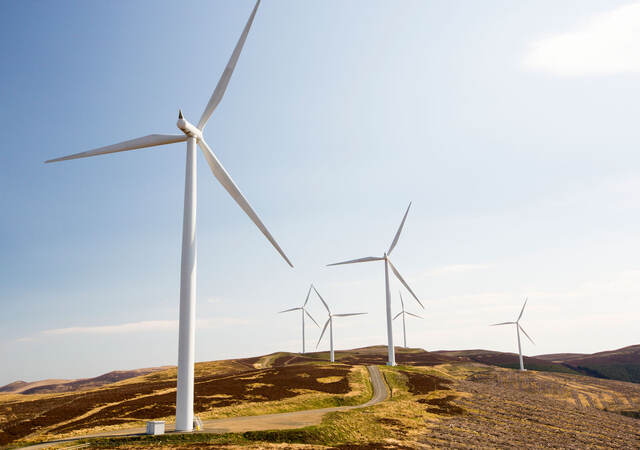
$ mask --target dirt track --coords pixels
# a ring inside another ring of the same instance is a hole
[[[377,366],[367,366],[374,391],[372,398],[367,402],[361,405],[336,407],[256,416],[234,417],[204,421],[202,432],[215,433],[240,432],[279,429],[290,429],[319,424],[322,418],[326,413],[367,407],[383,401],[388,397],[387,387]],[[84,438],[136,435],[144,434],[146,430],[140,427],[126,429],[105,433],[90,434],[67,439],[62,439],[23,448],[34,449],[46,448],[58,443],[69,442]],[[174,432],[174,424],[166,424],[166,432]]]

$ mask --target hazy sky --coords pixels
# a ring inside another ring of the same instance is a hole
[[[388,247],[409,201],[414,202],[393,260],[427,308],[407,300],[408,310],[425,316],[425,320],[407,320],[409,345],[431,350],[481,348],[516,351],[515,329],[487,325],[515,319],[525,295],[530,299],[522,324],[538,345],[524,344],[524,353],[593,352],[637,343],[640,308],[640,148],[640,2],[607,0],[543,1],[305,1],[263,0],[226,95],[209,122],[204,136],[295,265],[291,270],[215,180],[199,156],[197,361],[300,350],[299,316],[275,311],[300,305],[312,280],[336,312],[369,311],[369,315],[342,319],[335,326],[336,349],[386,343],[383,264],[324,267],[331,262],[383,253]],[[184,144],[46,165],[48,159],[152,133],[175,133],[178,107],[197,123],[252,8],[252,1],[153,2],[4,2],[0,4],[0,119],[3,124],[0,167],[0,385],[19,379],[88,377],[108,371],[176,363],[180,255],[185,155]],[[326,317],[316,298],[310,307],[318,322]],[[397,281],[392,281],[394,312],[399,309]],[[308,346],[314,349],[319,331],[308,332]]]

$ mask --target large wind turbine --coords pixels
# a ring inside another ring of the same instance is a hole
[[[366,314],[368,313],[355,313],[337,314],[333,314],[325,301],[316,289],[316,288],[312,286],[314,290],[327,310],[328,312],[328,318],[324,325],[323,329],[317,344],[316,347],[317,348],[328,326],[330,330],[330,361],[335,362],[334,352],[333,337],[333,317],[344,317],[360,315]]]
[[[528,299],[526,297],[524,303],[518,318],[515,322],[506,322],[494,324],[490,326],[494,326],[514,324],[516,325],[518,345],[519,356],[520,370],[525,371],[523,362],[523,358],[521,348],[520,331],[522,331],[529,340],[535,345],[534,341],[533,341],[519,323],[520,319],[521,319]]]
[[[191,431],[193,427],[194,369],[195,315],[196,287],[196,161],[196,144],[200,147],[207,162],[216,178],[276,249],[289,265],[293,267],[288,258],[243,195],[203,138],[203,130],[208,120],[222,99],[250,29],[260,2],[258,0],[255,5],[236,46],[196,127],[187,121],[180,112],[177,125],[183,134],[175,135],[164,135],[154,134],[67,156],[46,161],[48,163],[176,143],[186,141],[186,166],[180,292],[179,346],[176,411],[176,431]]]
[[[311,284],[306,297],[304,304],[300,307],[292,308],[278,312],[280,313],[284,313],[299,310],[301,311],[302,321],[302,353],[305,354],[305,313],[319,328],[319,325],[306,309],[306,306],[309,300],[310,293],[313,288],[313,284]]]
[[[398,317],[402,315],[403,326],[404,346],[406,349],[407,347],[406,334],[406,323],[405,319],[406,315],[409,315],[418,318],[422,319],[422,317],[420,316],[406,311],[401,293],[402,292],[399,292],[402,309],[393,319],[394,320],[398,318]]]
[[[411,204],[410,202],[401,223],[388,250],[380,257],[367,257],[336,263],[328,265],[330,266],[376,261],[384,261],[385,271],[386,308],[388,344],[388,365],[395,366],[395,354],[393,342],[392,321],[391,302],[391,298],[389,282],[388,268],[390,267],[393,273],[411,294],[423,309],[424,306],[406,282],[392,263],[389,257],[397,243],[407,217]]]

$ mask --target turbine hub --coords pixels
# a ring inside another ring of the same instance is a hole
[[[195,126],[185,119],[183,115],[181,109],[179,112],[179,118],[177,122],[177,127],[184,133],[188,136],[193,137],[200,140],[202,139],[202,132]]]

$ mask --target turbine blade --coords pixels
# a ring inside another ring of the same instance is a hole
[[[400,300],[401,300],[402,309],[404,312],[404,304],[403,299],[401,293],[401,291],[399,291]]]
[[[304,311],[309,318],[319,327],[319,325],[316,320],[312,317],[308,311],[304,310]]]
[[[338,314],[334,314],[333,317],[344,317],[362,315],[367,314],[366,312],[362,312],[360,313],[354,313]]]
[[[330,317],[325,323],[325,324],[321,333],[320,337],[316,346],[316,350],[318,348],[319,344],[320,343],[323,336],[331,319]]]
[[[394,274],[398,279],[412,295],[422,308],[424,308],[424,306],[406,282],[402,277],[398,271],[388,258],[387,259],[387,260]]]
[[[411,202],[410,202],[404,215],[400,225],[395,235],[391,245],[386,255],[390,255],[397,243],[400,235],[402,231],[404,225],[410,208],[411,206]]]
[[[521,318],[523,314],[526,304],[528,300],[528,298],[525,298],[525,301],[522,308],[519,316],[518,317],[517,321],[519,321]]]
[[[312,288],[313,285],[311,285],[308,291],[305,301],[303,305],[303,308],[307,305],[310,295]]]
[[[223,97],[239,57],[261,0],[257,0],[253,10],[247,22],[239,39],[229,60],[203,113],[198,124],[198,128],[202,130],[213,112],[221,101]]]
[[[302,309],[303,308],[297,307],[295,308],[288,309],[286,310],[280,311],[277,313],[282,313],[289,312]]]
[[[400,312],[393,317],[393,321],[394,320],[400,316],[401,314],[402,316],[403,311]]]
[[[406,314],[407,314],[414,317],[422,319],[424,318],[420,316],[409,312],[406,312]]]
[[[320,294],[319,293],[315,287],[315,286],[312,285],[313,288],[316,293],[323,304],[327,310],[329,314],[330,316],[331,314],[331,312],[327,304]]]
[[[362,258],[351,260],[335,263],[329,264],[326,266],[331,266],[347,264],[366,262],[377,261],[385,259],[382,257],[365,257],[363,258]]]
[[[489,326],[495,326],[511,324],[515,324],[515,322],[505,322],[501,323],[492,324]]]
[[[273,246],[291,267],[294,267],[290,261],[271,234],[238,188],[227,172],[204,140],[200,139],[198,143],[214,175],[220,183],[260,230]]]
[[[162,145],[186,141],[189,137],[183,134],[179,135],[169,135],[154,134],[146,136],[91,150],[57,158],[45,161],[45,163],[49,163],[75,159],[125,151]]]
[[[535,345],[535,343],[532,339],[520,325],[518,323],[518,326],[520,329],[531,342],[532,343]]]

